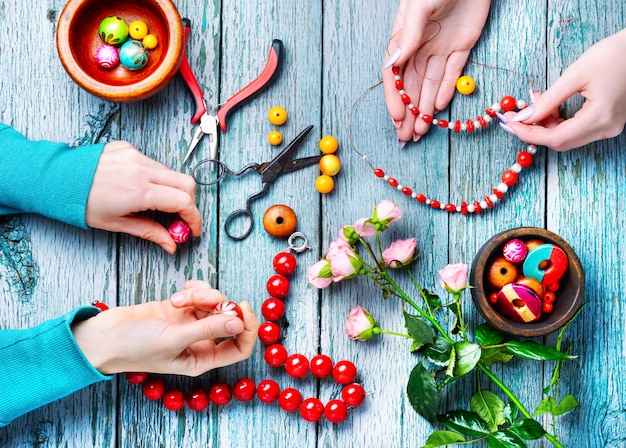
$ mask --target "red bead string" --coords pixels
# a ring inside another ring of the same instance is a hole
[[[231,402],[233,397],[242,402],[248,402],[255,398],[264,403],[272,403],[278,401],[280,408],[287,412],[299,412],[303,419],[310,422],[318,422],[323,416],[331,423],[341,423],[347,418],[350,408],[358,407],[364,402],[366,394],[363,386],[355,382],[358,372],[352,361],[342,360],[334,363],[328,355],[319,354],[309,359],[300,353],[288,354],[287,350],[279,341],[281,337],[280,327],[277,323],[285,316],[285,305],[283,301],[290,289],[290,283],[286,276],[292,274],[296,268],[296,259],[290,252],[281,252],[274,257],[273,266],[276,273],[267,280],[266,289],[271,297],[264,301],[261,311],[263,316],[267,321],[261,324],[258,335],[259,339],[267,346],[264,353],[264,359],[271,368],[285,368],[286,373],[295,378],[304,378],[310,372],[313,377],[321,379],[331,377],[342,386],[341,399],[332,399],[325,404],[316,397],[303,398],[302,393],[295,388],[281,389],[278,383],[271,379],[262,380],[257,384],[250,378],[242,378],[236,381],[232,387],[227,382],[217,381],[207,389],[195,388],[185,393],[180,388],[167,388],[163,379],[143,372],[133,372],[125,374],[127,379],[132,384],[141,385],[143,394],[150,400],[162,400],[164,406],[171,411],[177,411],[186,406],[193,411],[202,411],[210,405],[223,406]],[[92,304],[103,310],[109,308],[99,301]],[[232,309],[231,302],[221,308]]]

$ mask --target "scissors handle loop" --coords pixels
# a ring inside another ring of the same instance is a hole
[[[224,226],[224,230],[227,236],[232,239],[236,241],[240,241],[246,238],[251,232],[253,225],[253,217],[250,208],[242,209],[235,210],[229,214],[225,221]],[[235,219],[238,219],[244,221],[244,229],[242,234],[236,235],[232,233],[231,228],[232,224]]]
[[[225,174],[235,177],[241,176],[243,174],[247,171],[253,169],[255,170],[259,168],[259,164],[255,163],[248,164],[238,171],[233,171],[230,169],[223,163],[217,159],[209,158],[210,159],[205,159],[197,163],[192,170],[192,175],[197,184],[209,186],[216,184],[223,178]],[[206,164],[210,164],[211,170],[213,173],[213,167],[217,167],[213,176],[212,174],[209,180],[207,180],[201,176],[201,172],[200,169]]]

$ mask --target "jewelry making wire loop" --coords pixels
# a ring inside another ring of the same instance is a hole
[[[294,232],[288,239],[288,251],[293,251],[297,253],[300,253],[306,250],[311,249],[310,245],[308,244],[308,240],[305,234],[301,232]],[[302,239],[302,243],[300,246],[296,246],[294,242],[298,239]]]

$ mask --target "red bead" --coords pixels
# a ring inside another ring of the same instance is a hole
[[[394,178],[389,178],[388,180],[388,184],[394,188],[398,186],[398,181]]]
[[[178,219],[171,223],[168,229],[169,234],[174,241],[178,244],[183,244],[188,241],[191,235],[191,230],[187,223],[180,219]]]
[[[456,133],[460,132],[461,128],[461,124],[460,120],[456,120],[454,127],[454,132]]]
[[[274,257],[273,262],[273,267],[276,273],[287,276],[291,274],[295,271],[297,263],[295,257],[291,253],[287,252],[280,252]]]
[[[449,203],[445,205],[444,208],[446,211],[451,212],[451,213],[456,211],[456,206],[453,204]]]
[[[402,94],[401,97],[402,102],[406,105],[410,104],[411,102],[411,101],[410,97],[406,94]]]
[[[438,121],[437,125],[441,128],[447,128],[449,123],[445,120],[438,120]]]
[[[478,115],[477,120],[482,127],[485,128],[487,127],[487,123],[485,119],[481,116],[479,116]]]
[[[303,355],[299,354],[291,354],[287,359],[285,363],[285,369],[287,374],[295,378],[303,378],[308,373],[309,369],[309,362],[307,358]]]
[[[384,171],[382,169],[378,168],[377,167],[374,171],[375,176],[380,178],[384,177]]]
[[[312,422],[316,422],[320,420],[324,412],[324,405],[319,399],[315,398],[306,398],[302,403],[300,407],[300,413],[302,418],[307,421]]]
[[[484,198],[483,198],[488,207],[491,208],[493,207],[493,203],[490,197],[488,196],[484,196]]]
[[[511,170],[505,170],[502,175],[502,182],[508,186],[511,186],[516,184],[518,180],[518,176],[517,173]]]
[[[286,349],[283,345],[279,344],[273,344],[265,349],[264,358],[268,365],[272,367],[280,367],[284,365],[288,357],[288,353]]]
[[[186,402],[188,407],[192,410],[197,411],[201,411],[207,408],[210,402],[208,394],[204,389],[200,388],[196,388],[189,391],[186,396]]]
[[[560,287],[560,283],[557,281],[555,282],[550,284],[546,286],[549,291],[558,291]]]
[[[423,115],[422,119],[427,123],[432,123],[433,119],[434,118],[430,115]]]
[[[531,166],[533,162],[533,157],[530,153],[526,151],[523,151],[517,154],[517,163],[524,168],[527,168]]]
[[[264,344],[269,345],[276,343],[280,338],[281,334],[280,327],[276,324],[272,322],[265,322],[260,325],[258,332],[258,337]]]
[[[127,381],[131,383],[136,385],[141,384],[148,378],[148,373],[144,372],[127,372],[126,375]]]
[[[286,296],[290,289],[290,283],[288,279],[282,275],[278,274],[272,276],[268,279],[266,287],[269,294],[274,297],[278,298],[282,298]]]
[[[356,378],[357,374],[357,370],[353,363],[347,360],[343,360],[336,363],[333,369],[333,377],[335,381],[341,384],[346,384],[354,382]]]
[[[467,208],[467,204],[464,200],[461,204],[461,212],[463,215],[467,215],[468,211]]]
[[[333,364],[331,359],[329,356],[322,354],[318,354],[311,359],[310,364],[310,370],[313,376],[320,378],[326,378],[332,372],[333,368]]]
[[[485,111],[486,114],[492,118],[496,118],[497,117],[496,112],[495,110],[491,108],[487,108]]]
[[[426,196],[422,194],[417,194],[415,198],[417,201],[422,203],[426,202]]]
[[[163,405],[168,409],[173,411],[177,411],[183,408],[185,403],[185,399],[183,391],[179,389],[175,388],[169,390],[164,393],[163,398]]]
[[[392,73],[395,75],[399,75],[400,72],[400,68],[397,66],[393,66],[392,69]]]
[[[262,381],[258,384],[257,391],[257,396],[259,400],[265,403],[271,403],[277,400],[279,396],[280,392],[280,388],[277,382],[273,380],[267,379]]]
[[[225,382],[217,382],[212,385],[209,390],[209,397],[212,403],[218,406],[223,406],[229,403],[232,399],[232,392],[229,384]]]
[[[553,309],[553,303],[545,301],[542,304],[542,312],[547,313],[551,313]]]
[[[340,400],[334,399],[329,401],[326,405],[324,409],[324,414],[327,420],[333,423],[337,424],[343,422],[347,417],[348,413],[348,409],[345,403]]]
[[[498,301],[498,293],[496,292],[494,292],[490,294],[489,299],[492,304],[496,304]]]
[[[479,201],[474,201],[474,210],[477,214],[481,212],[482,210],[481,206],[480,205]]]
[[[473,120],[469,119],[468,119],[466,123],[466,127],[468,132],[472,133],[474,131],[475,127]]]
[[[396,89],[399,90],[403,90],[403,84],[402,80],[396,80],[395,83]]]
[[[142,384],[142,392],[148,399],[152,400],[156,400],[160,399],[163,395],[165,388],[164,381],[160,378],[149,378]]]
[[[282,300],[271,297],[266,299],[262,305],[261,311],[263,316],[269,321],[278,321],[284,316],[285,312],[285,305]]]
[[[510,96],[506,96],[501,99],[500,104],[502,110],[506,112],[510,111],[514,111],[516,108],[516,101],[514,97]]]
[[[412,114],[416,116],[420,114],[419,108],[414,106],[410,110]]]
[[[504,193],[503,193],[499,190],[497,188],[493,188],[493,192],[498,198],[499,199],[503,199],[504,197]]]
[[[360,384],[356,383],[352,383],[345,386],[342,391],[341,394],[343,401],[349,406],[353,407],[357,407],[361,405],[364,401],[366,396],[364,388]]]
[[[556,297],[553,291],[546,291],[544,294],[543,300],[546,302],[552,303],[555,301]]]
[[[401,190],[401,192],[405,195],[410,196],[412,194],[412,190],[408,187],[403,187]]]
[[[430,205],[431,207],[435,209],[439,209],[441,205],[439,201],[437,200],[431,200]]]
[[[101,311],[105,311],[109,309],[109,308],[105,303],[98,301],[93,301],[91,305],[97,308]]]
[[[216,305],[212,312],[213,315],[217,315],[221,314],[233,316],[237,317],[243,320],[243,316],[242,311],[238,304],[234,302],[226,300],[226,301],[221,302]]]
[[[302,402],[302,395],[297,389],[293,388],[287,388],[280,392],[278,400],[280,408],[288,412],[293,412],[298,410]]]
[[[241,378],[234,383],[233,390],[233,394],[238,401],[245,402],[251,401],[254,397],[256,393],[256,386],[253,380],[249,378]]]

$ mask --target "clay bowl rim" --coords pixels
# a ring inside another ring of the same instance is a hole
[[[177,8],[172,0],[145,0],[161,10],[161,14],[166,18],[168,33],[167,40],[168,44],[165,53],[156,69],[146,77],[134,83],[123,85],[111,85],[95,79],[85,71],[75,57],[70,44],[70,33],[75,17],[80,15],[82,9],[87,7],[93,2],[100,4],[99,0],[69,0],[65,5],[59,17],[56,34],[56,40],[57,52],[63,66],[68,74],[81,88],[98,97],[110,101],[123,103],[143,100],[157,93],[165,87],[177,72],[184,54],[184,36],[182,20]]]
[[[471,294],[474,303],[479,312],[487,322],[495,328],[510,335],[528,337],[544,336],[558,330],[572,318],[581,306],[585,289],[585,278],[579,258],[571,246],[560,236],[546,229],[533,227],[518,227],[501,232],[493,236],[481,247],[473,261],[470,274]],[[496,249],[503,246],[506,241],[515,238],[526,239],[536,237],[545,241],[559,246],[568,254],[569,266],[566,274],[568,281],[568,286],[574,293],[558,314],[551,314],[545,319],[529,323],[522,323],[511,320],[497,312],[486,295],[484,268],[481,275],[476,274],[479,266],[486,266],[489,259],[493,257]]]

